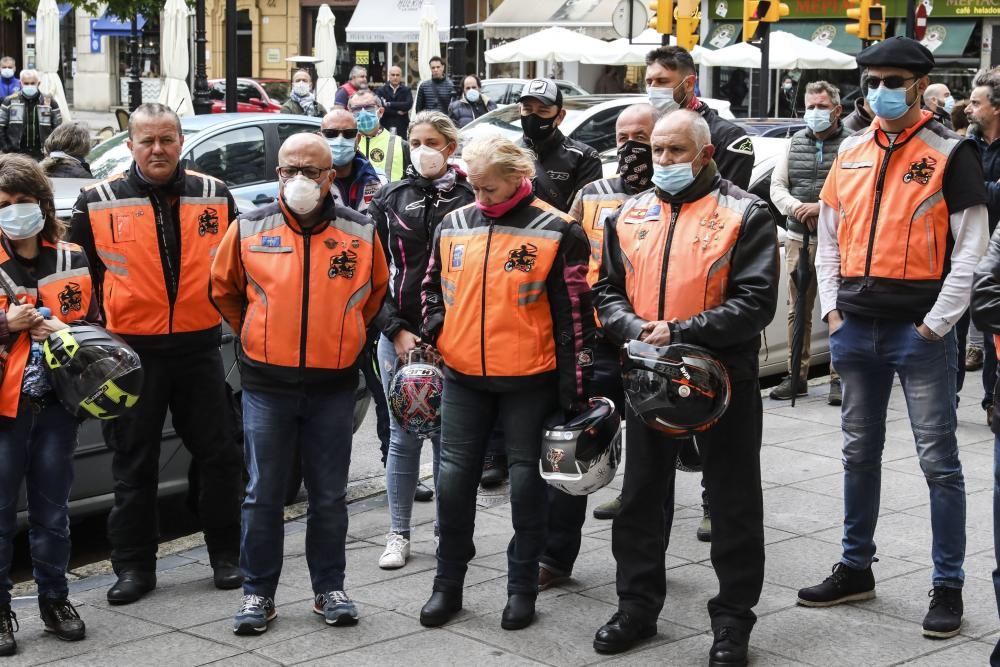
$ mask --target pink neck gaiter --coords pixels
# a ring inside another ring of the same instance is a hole
[[[530,179],[524,178],[520,186],[511,198],[498,204],[488,205],[484,205],[477,201],[477,206],[488,218],[499,218],[506,214],[520,202],[532,194],[532,185]]]

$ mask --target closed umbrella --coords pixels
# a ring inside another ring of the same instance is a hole
[[[314,34],[315,56],[322,60],[316,64],[317,73],[316,92],[316,100],[327,109],[332,109],[334,104],[335,96],[338,86],[334,77],[337,61],[337,45],[335,33],[335,16],[327,4],[323,4],[319,10]]]
[[[799,251],[798,264],[789,277],[796,286],[797,293],[790,345],[790,370],[793,388],[791,401],[791,405],[795,406],[805,334],[805,323],[812,315],[805,307],[805,296],[812,280],[812,269],[809,250],[810,240],[810,233],[803,233],[802,245]]]
[[[429,80],[432,76],[429,61],[433,56],[440,56],[440,44],[438,32],[438,19],[434,5],[428,2],[422,5],[419,23],[418,48],[418,63],[420,80]]]
[[[180,116],[194,115],[194,111],[191,92],[186,81],[189,70],[188,37],[188,25],[189,9],[183,0],[167,0],[161,19],[161,68],[164,78],[158,101],[172,109]]]
[[[60,16],[55,0],[40,0],[36,15],[36,66],[40,75],[40,81],[39,88],[42,93],[50,96],[57,102],[64,121],[71,121],[71,116],[64,90],[59,75],[60,32],[59,28]]]

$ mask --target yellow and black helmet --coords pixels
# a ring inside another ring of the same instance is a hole
[[[89,325],[72,325],[50,335],[43,345],[45,361],[51,372],[52,381],[56,392],[66,409],[77,417],[95,417],[101,419],[114,419],[138,402],[143,383],[143,373],[140,358],[123,340],[100,327]]]

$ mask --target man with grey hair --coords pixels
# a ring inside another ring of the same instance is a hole
[[[346,109],[351,96],[360,91],[368,89],[368,73],[366,68],[356,64],[350,71],[349,76],[349,80],[338,89],[335,94],[334,108]]]
[[[409,148],[403,137],[398,136],[394,129],[390,130],[383,126],[383,118],[386,110],[382,99],[369,89],[358,92],[351,96],[347,109],[355,118],[360,136],[358,150],[364,155],[383,178],[383,184],[403,179],[409,162]]]
[[[826,177],[836,158],[841,142],[850,134],[841,123],[842,110],[839,88],[825,81],[816,81],[807,85],[804,97],[805,112],[803,118],[807,126],[793,135],[786,152],[780,155],[772,175],[770,191],[773,204],[786,218],[785,260],[789,277],[795,274],[804,244],[808,245],[809,264],[814,267],[816,252],[816,227],[819,210],[819,195]],[[789,400],[794,396],[806,396],[809,366],[812,317],[817,285],[815,270],[811,268],[808,286],[797,286],[792,279],[788,283],[788,376],[769,393],[772,400]],[[801,306],[805,314],[799,369],[792,369],[792,334],[796,313]],[[842,399],[839,377],[832,365],[828,401],[829,405],[840,405]],[[805,290],[800,301],[799,289]]]
[[[936,120],[949,129],[953,129],[950,115],[955,103],[955,99],[952,95],[948,86],[942,83],[933,83],[928,86],[923,95],[923,101],[925,108],[932,112]]]
[[[594,302],[606,336],[615,346],[638,340],[652,346],[687,344],[703,347],[727,369],[731,388],[728,408],[717,421],[706,421],[698,435],[713,524],[712,563],[719,580],[719,593],[707,603],[715,638],[709,654],[711,665],[744,665],[764,573],[763,505],[760,472],[762,408],[756,371],[761,332],[775,315],[779,271],[775,225],[766,203],[719,176],[707,122],[695,111],[677,110],[657,121],[652,137],[654,188],[633,198],[606,221],[601,277],[594,289]],[[599,653],[620,653],[657,633],[657,619],[666,598],[666,580],[663,558],[666,540],[664,502],[672,485],[680,439],[648,425],[655,420],[626,410],[628,441],[622,504],[612,528],[612,548],[617,564],[618,611],[597,632],[593,645]],[[662,352],[654,346],[645,351],[656,356]],[[639,386],[626,388],[626,392],[643,392]]]
[[[37,160],[42,160],[44,143],[51,133],[61,122],[61,113],[57,102],[48,95],[44,95],[39,91],[40,75],[36,70],[26,69],[21,71],[21,89],[6,97],[0,103],[0,151],[8,153],[20,153],[28,155]]]
[[[16,75],[16,63],[13,57],[7,56],[3,56],[0,60],[0,99],[7,97],[20,89],[20,82]]]

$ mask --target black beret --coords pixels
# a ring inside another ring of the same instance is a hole
[[[860,52],[856,58],[858,65],[864,67],[896,67],[910,71],[917,75],[925,75],[933,69],[935,62],[932,52],[919,42],[904,36],[894,36],[876,43]]]

